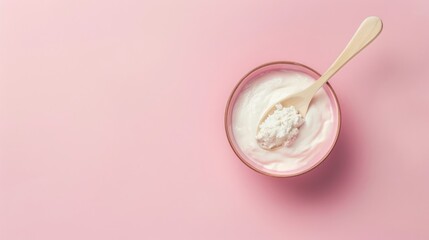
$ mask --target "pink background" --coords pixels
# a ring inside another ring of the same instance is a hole
[[[425,0],[292,1],[288,0],[253,1],[218,1],[64,0],[25,1],[1,0],[0,8],[0,240],[151,239],[429,239],[429,169],[428,153],[429,88],[429,3]],[[305,175],[290,179],[269,178],[251,170],[238,160],[228,145],[223,126],[224,107],[234,85],[249,70],[261,64],[276,60],[299,61],[321,71],[327,68],[349,39],[361,21],[368,15],[379,15],[384,21],[384,31],[377,40],[332,79],[331,83],[337,92],[343,111],[343,129],[333,154],[315,170]]]

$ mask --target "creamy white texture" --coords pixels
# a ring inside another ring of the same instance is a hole
[[[324,146],[331,137],[334,131],[333,120],[333,112],[329,97],[324,89],[319,90],[312,100],[310,107],[305,118],[305,122],[299,129],[299,134],[291,147],[282,147],[273,151],[265,150],[259,146],[255,138],[259,122],[266,109],[275,104],[285,97],[304,89],[313,83],[314,79],[303,73],[291,71],[279,70],[269,72],[261,75],[246,86],[240,94],[234,106],[232,120],[232,128],[235,140],[242,152],[265,168],[280,171],[289,171],[294,170],[306,164],[320,153]]]

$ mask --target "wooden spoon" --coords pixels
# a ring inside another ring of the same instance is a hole
[[[294,106],[303,117],[306,115],[311,101],[313,97],[320,88],[339,70],[358,53],[362,50],[378,36],[382,29],[383,25],[381,19],[374,16],[372,16],[365,19],[361,24],[348,44],[343,51],[325,73],[316,81],[310,86],[302,91],[289,96],[283,99],[269,108],[265,113],[261,119],[258,126],[265,121],[268,116],[273,113],[276,109],[275,105],[279,103],[284,107]]]

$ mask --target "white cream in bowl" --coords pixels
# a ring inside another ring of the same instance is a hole
[[[297,71],[281,70],[273,70],[258,76],[245,86],[237,98],[232,113],[232,129],[235,141],[243,153],[250,159],[259,165],[266,169],[282,172],[292,171],[304,166],[319,156],[322,151],[326,151],[327,146],[332,144],[333,135],[335,134],[334,117],[334,111],[329,96],[323,88],[318,91],[311,103],[304,122],[299,128],[299,134],[291,146],[283,146],[272,151],[261,148],[257,143],[256,136],[259,122],[265,111],[270,107],[289,95],[300,91],[306,88],[314,82],[314,79],[308,75]]]

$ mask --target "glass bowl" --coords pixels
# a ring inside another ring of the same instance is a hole
[[[337,97],[332,87],[329,83],[325,84],[323,87],[329,97],[333,112],[333,124],[335,133],[326,141],[327,146],[313,158],[309,160],[306,164],[296,169],[285,171],[279,171],[266,168],[255,160],[245,154],[235,140],[232,125],[232,120],[233,112],[236,101],[245,87],[255,79],[262,74],[272,71],[284,70],[300,72],[306,74],[315,79],[318,79],[321,75],[311,68],[302,64],[294,62],[283,61],[265,64],[254,69],[244,76],[238,83],[233,90],[228,100],[225,112],[225,127],[227,138],[233,150],[239,159],[249,167],[254,170],[264,175],[278,177],[289,177],[299,175],[307,172],[314,168],[326,159],[336,144],[339,135],[341,124],[341,113]]]

